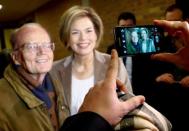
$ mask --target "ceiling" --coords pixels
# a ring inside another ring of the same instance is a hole
[[[52,0],[0,0],[0,4],[4,5],[3,6],[2,10],[0,10],[0,23],[4,22],[2,23],[9,22],[19,20],[21,18],[22,18],[28,14],[32,12],[38,8],[42,6]]]

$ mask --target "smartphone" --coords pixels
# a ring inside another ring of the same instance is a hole
[[[119,56],[128,56],[140,54],[148,54],[157,53],[161,51],[160,48],[164,38],[164,33],[163,29],[157,26],[153,25],[142,25],[138,26],[134,26],[130,27],[118,26],[114,28],[114,32],[115,48],[117,49]]]

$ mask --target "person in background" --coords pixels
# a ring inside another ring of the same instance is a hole
[[[136,24],[136,19],[135,15],[131,12],[121,12],[119,16],[118,17],[117,22],[118,26],[135,26]],[[132,84],[132,57],[128,56],[123,57],[122,55],[122,59],[125,66],[128,72],[128,75],[131,82]],[[111,44],[109,47],[108,45],[107,52],[109,54],[110,54],[112,49],[113,49],[117,48],[115,47],[115,43]],[[119,53],[119,48],[118,51]]]
[[[189,60],[188,62],[189,56],[189,26],[188,22],[184,21],[176,21],[158,20],[154,20],[154,24],[155,24],[165,29],[170,35],[175,36],[175,35],[183,39],[183,48],[182,48],[175,53],[170,53],[170,52],[155,54],[151,56],[152,59],[157,60],[164,61],[172,63],[181,68],[187,71],[189,71]]]
[[[184,16],[182,15],[184,15],[182,10],[178,5],[174,4],[171,5],[166,9],[165,14],[165,20],[172,21],[180,21],[184,20]]]
[[[183,87],[188,88],[189,86],[189,73],[184,70],[181,69],[177,67],[173,66],[172,70],[169,69],[168,72],[164,73],[160,75],[156,78],[156,82],[161,82],[169,84],[179,84]],[[184,14],[182,10],[178,5],[174,4],[170,6],[166,9],[165,16],[165,20],[172,21],[184,21]],[[165,43],[166,42],[169,49],[167,52],[177,52],[175,51],[182,49],[184,45],[183,44],[183,40],[177,36],[172,36],[168,35],[167,34]]]
[[[4,72],[4,77],[0,81],[0,131],[5,131],[58,131],[63,122],[63,115],[64,117],[62,106],[63,96],[62,89],[54,86],[47,72],[49,72],[52,66],[53,62],[53,56],[54,44],[51,40],[49,35],[45,29],[40,25],[36,23],[27,23],[22,26],[14,31],[11,36],[11,42],[13,50],[11,53],[11,63],[7,67]]]
[[[83,6],[73,6],[66,11],[62,16],[60,22],[60,38],[67,48],[72,50],[73,54],[72,55],[62,59],[55,62],[51,71],[50,72],[51,77],[54,78],[53,81],[57,86],[62,87],[64,94],[64,100],[65,110],[68,116],[77,114],[79,110],[88,91],[98,82],[105,79],[105,75],[108,68],[108,64],[111,59],[110,55],[97,51],[97,47],[99,46],[102,36],[103,32],[103,26],[101,18],[98,15],[91,7]],[[130,114],[130,117],[124,117],[121,122],[116,124],[115,130],[125,129],[131,126],[132,129],[153,129],[151,130],[165,129],[166,130],[171,128],[171,125],[167,119],[161,114],[150,106],[145,103],[143,106],[144,108],[135,109],[136,111]],[[122,100],[127,100],[131,94],[133,97],[132,88],[130,82],[128,78],[126,69],[121,59],[119,59],[117,78],[124,84],[125,90],[128,89],[128,95],[121,94],[121,93],[118,89],[118,97]],[[144,113],[147,117],[143,118]],[[137,118],[137,121],[132,120]],[[152,112],[154,115],[150,116]],[[144,119],[149,117],[151,119]]]
[[[183,10],[177,5],[175,4],[173,4],[168,7],[167,8],[165,11],[165,20],[172,21],[184,21],[185,19]],[[173,36],[168,35],[170,34],[165,34],[166,38],[166,41],[164,41],[168,44],[166,45],[164,45],[160,48],[163,48],[160,50],[167,52],[167,51],[170,52],[176,52],[178,49],[183,47],[182,40],[180,38]]]
[[[170,21],[163,20],[159,21],[155,21],[156,24],[165,28],[165,31],[168,32],[169,36],[172,37],[177,38],[183,41],[182,43],[183,47],[179,49],[174,52],[169,51],[165,52],[162,54],[157,54],[152,57],[152,58],[156,58],[156,56],[162,56],[162,58],[160,62],[170,62],[173,66],[175,65],[178,67],[173,67],[173,69],[174,70],[169,72],[165,72],[170,74],[166,77],[162,75],[155,79],[157,80],[160,79],[164,79],[167,81],[174,81],[170,84],[171,83],[160,82],[156,82],[156,84],[154,87],[153,102],[151,103],[150,104],[161,112],[171,121],[173,126],[172,131],[186,130],[188,129],[187,122],[183,121],[183,116],[187,118],[189,115],[188,111],[189,109],[186,105],[187,102],[188,104],[189,95],[188,88],[189,90],[188,85],[184,86],[180,83],[188,83],[187,75],[185,80],[183,81],[179,81],[175,82],[175,81],[172,77],[176,78],[180,77],[180,72],[177,72],[177,74],[173,75],[173,71],[174,71],[177,69],[181,70],[186,73],[184,74],[189,74],[187,68],[185,68],[189,65],[187,65],[186,58],[188,58],[188,36],[189,26],[187,22],[185,21]],[[152,59],[157,61],[159,59]],[[170,43],[164,43],[165,45]],[[161,77],[163,76],[164,78]],[[160,104],[155,104],[158,103]]]
[[[156,79],[159,76],[164,73],[171,72],[175,69],[174,65],[167,62],[164,62],[156,60],[151,60],[151,55],[149,54],[139,54],[141,55],[136,55],[133,59],[132,82],[133,92],[138,95],[139,94],[141,94],[145,96],[147,102],[151,105],[152,105],[158,109],[159,109],[158,105],[153,102],[155,98],[155,102],[156,100],[156,94],[160,94],[158,93],[157,93],[160,88],[159,84],[162,84],[162,82],[157,82]],[[172,36],[171,38],[168,34],[169,37],[166,37],[163,42],[167,44],[160,44],[160,48],[161,52],[174,52],[176,51],[174,45],[169,41],[173,41]],[[143,77],[145,73],[145,77],[143,79]],[[182,17],[183,16],[179,17],[182,18]]]

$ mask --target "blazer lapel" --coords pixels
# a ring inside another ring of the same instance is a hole
[[[68,104],[69,108],[70,107],[71,101],[71,74],[72,70],[71,66],[72,68],[71,63],[71,59],[69,56],[69,59],[64,63],[68,63],[63,65],[64,66],[62,70],[59,71],[61,71],[60,75],[61,73],[62,80],[64,91]]]

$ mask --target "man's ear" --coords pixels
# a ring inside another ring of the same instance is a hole
[[[19,58],[18,54],[19,56],[18,52],[13,52],[10,54],[14,64],[16,65],[20,65]]]

